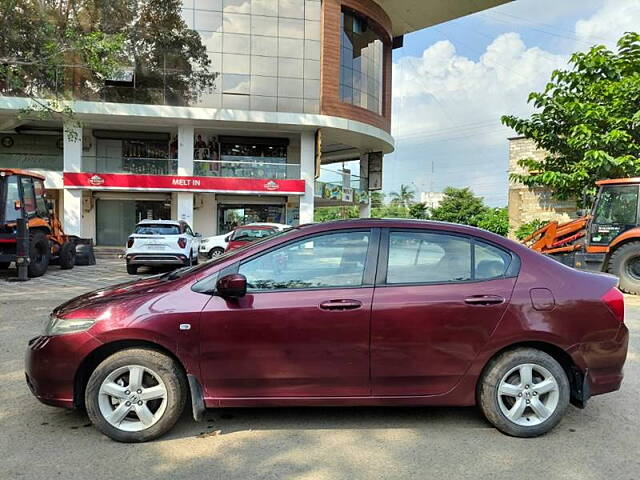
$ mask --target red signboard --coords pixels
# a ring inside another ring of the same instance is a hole
[[[64,187],[101,190],[140,191],[175,191],[208,192],[254,193],[265,194],[287,194],[300,195],[305,193],[305,180],[285,179],[287,180],[222,177],[196,177],[161,175],[148,175],[77,172],[63,172]]]

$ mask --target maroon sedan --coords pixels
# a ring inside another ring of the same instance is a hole
[[[106,435],[118,441],[136,442],[154,439],[172,428],[188,401],[197,420],[206,408],[236,406],[345,405],[478,405],[490,422],[508,435],[528,437],[544,434],[558,423],[570,403],[583,408],[590,396],[616,391],[621,386],[629,332],[623,323],[624,303],[613,276],[576,271],[502,237],[471,227],[422,221],[364,219],[303,226],[276,235],[202,265],[90,293],[63,304],[52,313],[44,335],[30,340],[26,358],[26,380],[34,395],[44,403],[64,407],[85,407],[92,422]]]

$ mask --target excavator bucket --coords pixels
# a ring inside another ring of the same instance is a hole
[[[581,244],[575,242],[586,235],[586,227],[589,220],[589,216],[585,216],[565,223],[560,224],[556,221],[553,221],[540,228],[524,239],[521,243],[539,252],[548,254],[574,251],[583,248]]]

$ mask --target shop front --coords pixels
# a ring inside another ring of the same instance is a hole
[[[224,234],[242,225],[261,222],[276,223],[286,223],[287,219],[286,210],[286,198],[270,198],[264,201],[269,203],[264,203],[249,199],[222,197],[218,202],[218,219],[217,230],[218,234]]]

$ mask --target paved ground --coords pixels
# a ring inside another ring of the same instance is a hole
[[[585,411],[571,407],[564,421],[546,437],[525,440],[506,437],[489,426],[475,408],[354,408],[242,409],[209,410],[206,423],[196,424],[186,414],[170,434],[155,442],[139,445],[123,445],[111,441],[94,430],[83,413],[43,406],[32,397],[24,383],[23,356],[27,340],[39,333],[50,309],[81,292],[129,279],[120,260],[63,272],[56,268],[47,276],[22,284],[10,283],[0,276],[0,479],[49,479],[62,478],[95,479],[133,478],[158,479],[358,479],[417,478],[530,479],[637,479],[640,475],[640,416],[638,410],[640,383],[640,299],[627,299],[627,322],[631,330],[631,347],[622,391],[592,399]]]

